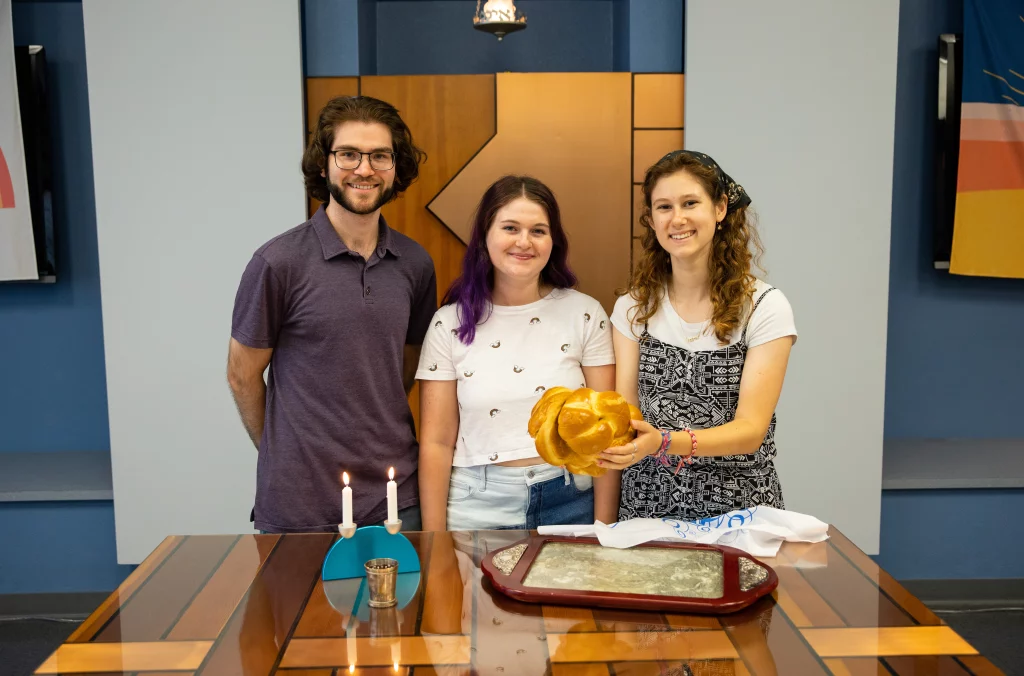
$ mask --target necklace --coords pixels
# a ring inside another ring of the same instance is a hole
[[[707,321],[702,326],[698,334],[692,337],[684,337],[685,342],[688,344],[695,342],[703,336],[707,328]],[[685,324],[680,317],[680,321],[683,326],[685,326]]]
[[[698,340],[704,336],[708,327],[710,324],[710,320],[705,320],[701,325],[697,335],[690,337],[684,335],[683,339],[688,345]],[[668,297],[669,302],[672,307],[673,313],[677,319],[680,327],[684,333],[688,331],[688,324],[682,317],[679,311],[675,306],[671,297]]]

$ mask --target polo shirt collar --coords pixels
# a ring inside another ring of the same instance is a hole
[[[350,252],[334,228],[326,214],[325,205],[321,205],[311,219],[313,227],[321,243],[324,259],[329,260],[337,256]],[[397,257],[401,255],[391,228],[387,224],[382,214],[379,218],[379,227],[377,247],[376,251],[379,258],[383,258],[387,251]]]

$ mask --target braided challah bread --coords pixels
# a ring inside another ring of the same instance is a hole
[[[637,435],[630,423],[631,419],[643,419],[640,411],[617,392],[600,392],[587,388],[580,388],[574,391],[560,386],[547,390],[532,410],[528,430],[541,457],[549,464],[566,467],[570,472],[599,476],[607,471],[597,466],[597,455],[608,448],[625,444]]]

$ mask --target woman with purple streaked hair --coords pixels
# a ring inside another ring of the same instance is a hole
[[[617,486],[547,464],[539,457],[527,429],[532,408],[546,389],[559,386],[575,389],[584,386],[600,391],[613,390],[615,370],[609,319],[598,301],[575,290],[577,281],[568,264],[568,242],[554,195],[545,184],[528,176],[503,176],[486,190],[478,207],[460,277],[452,284],[426,335],[416,376],[420,383],[421,416],[419,470],[420,504],[424,530],[532,529],[541,525],[593,523],[595,517],[607,523],[616,521]]]

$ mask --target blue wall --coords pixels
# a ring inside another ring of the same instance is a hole
[[[0,452],[101,451],[110,449],[109,437],[88,98],[82,8],[79,2],[14,2],[12,9],[14,44],[41,44],[46,48],[55,163],[54,207],[58,249],[56,285],[0,284]],[[110,590],[120,583],[133,567],[116,564],[113,502],[0,503],[0,593]]]
[[[620,72],[628,72],[630,64],[630,16],[632,4],[626,0],[616,0],[612,6],[612,19],[613,27],[612,42],[613,46],[612,61],[612,70]]]
[[[627,70],[634,72],[684,72],[683,56],[684,4],[682,0],[632,0],[629,4],[629,19],[628,36],[629,62]]]
[[[366,35],[366,39],[360,40],[359,47],[359,73],[367,75],[377,74],[377,0],[358,0],[359,10],[359,30],[361,35]]]
[[[399,74],[491,73],[507,71],[524,72],[600,72],[613,70],[613,0],[519,0],[516,5],[528,17],[528,28],[508,36],[500,43],[492,35],[473,29],[472,17],[475,4],[456,0],[396,0],[377,3],[377,72],[382,75]]]
[[[361,71],[360,65],[361,49],[359,35],[363,0],[357,4],[354,0],[303,0],[301,7],[303,22],[303,55],[305,74],[310,77],[345,76],[359,75]]]
[[[963,0],[901,0],[898,54],[885,414],[885,437],[968,438],[1024,437],[1017,423],[1020,403],[1024,400],[1024,362],[1016,348],[1024,331],[1024,281],[953,276],[933,269],[931,257],[932,230],[935,212],[932,187],[937,86],[937,40],[940,33],[963,30]],[[1019,531],[1018,516],[1024,508],[1024,490],[922,490],[914,491],[883,491],[879,563],[897,578],[934,579],[1024,577],[1024,543],[1009,533]],[[967,545],[974,542],[985,544],[984,555],[974,555]]]
[[[1021,516],[1024,512],[1024,490],[989,490],[931,490],[883,491],[880,554],[875,558],[876,562],[897,579],[945,579],[1024,578],[1024,563],[1022,559]]]
[[[90,131],[82,10],[81,3],[19,3],[13,3],[13,27],[15,44],[43,44],[46,49],[55,160],[54,212],[57,243],[57,284],[0,284],[0,452],[37,451],[109,450],[109,440]]]
[[[1024,334],[1024,281],[957,276],[933,269],[931,246],[935,213],[933,194],[934,137],[937,102],[937,41],[939,33],[963,31],[963,0],[901,0],[900,7],[889,305],[885,405],[885,437],[890,438],[1024,438],[1018,423],[1020,403],[1024,400],[1024,362],[1017,349]]]
[[[316,77],[382,74],[456,74],[514,72],[682,72],[684,5],[682,0],[517,0],[517,7],[528,16],[528,28],[510,36],[500,43],[493,36],[473,29],[472,20],[475,2],[464,0],[303,0],[306,75]]]
[[[0,554],[0,594],[20,593],[109,591],[121,583],[135,567],[117,564],[115,539],[113,505],[111,501],[71,502],[0,503],[0,540],[5,548]]]

